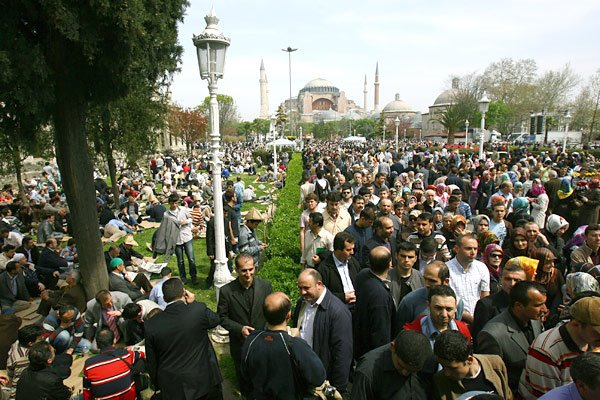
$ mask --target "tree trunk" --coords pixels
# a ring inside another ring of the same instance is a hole
[[[55,92],[56,102],[54,113],[56,151],[58,164],[62,175],[62,182],[72,218],[73,230],[77,245],[84,287],[88,298],[93,298],[99,290],[108,288],[108,276],[100,236],[97,211],[95,204],[95,190],[93,180],[93,167],[88,152],[85,127],[85,117],[87,106],[84,87],[80,83],[80,78],[70,61],[63,61],[66,65],[58,67]]]
[[[20,198],[23,204],[27,204],[28,202],[25,192],[23,183],[22,178],[22,165],[21,154],[18,145],[15,145],[12,150],[12,156],[13,166],[15,170],[16,177],[19,195]]]
[[[112,189],[115,206],[119,209],[120,205],[120,194],[118,190],[118,184],[116,174],[116,163],[114,157],[112,146],[112,141],[113,137],[111,133],[110,120],[110,115],[108,110],[104,110],[102,117],[102,130],[104,134],[104,139],[103,139],[105,155],[106,157],[109,175],[111,182],[111,189]]]

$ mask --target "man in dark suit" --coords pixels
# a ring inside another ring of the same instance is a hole
[[[2,307],[12,308],[16,311],[20,311],[29,308],[31,297],[26,287],[24,277],[21,272],[21,265],[14,261],[9,261],[6,266],[6,271],[0,274],[0,303]]]
[[[124,261],[118,257],[111,260],[109,278],[109,290],[120,292],[127,294],[134,303],[145,296],[135,282],[130,280],[126,273]],[[143,274],[139,274],[136,276],[144,276]],[[147,292],[146,298],[149,293]]]
[[[68,261],[58,254],[58,245],[57,240],[53,238],[48,238],[45,243],[46,247],[41,252],[38,263],[36,266],[36,270],[40,280],[46,287],[53,290],[58,289],[56,285],[61,274],[65,272],[68,268]]]
[[[357,300],[353,317],[354,349],[355,359],[359,358],[366,353],[390,342],[397,332],[395,315],[396,310],[387,280],[388,272],[392,264],[392,255],[387,248],[380,246],[373,249],[369,254],[370,264],[370,269],[362,270],[357,277],[356,292]]]
[[[501,290],[493,295],[485,297],[477,302],[474,313],[474,321],[472,327],[473,338],[477,338],[478,334],[490,320],[504,311],[509,308],[509,294],[513,286],[518,282],[526,280],[526,274],[520,266],[516,265],[508,265],[503,268],[501,274]]]
[[[297,328],[299,336],[304,339],[319,357],[325,368],[328,381],[342,393],[346,392],[346,387],[349,377],[353,354],[352,331],[352,315],[346,306],[328,290],[324,286],[320,273],[314,269],[308,268],[300,273],[298,280],[298,286],[302,298],[298,302],[295,309],[293,319],[293,326]]]
[[[16,253],[20,253],[26,256],[28,262],[35,265],[38,263],[40,254],[39,250],[35,244],[33,238],[29,236],[25,236],[22,241],[22,245],[16,249]]]
[[[548,311],[546,304],[546,289],[537,282],[523,281],[515,284],[510,293],[510,307],[489,321],[479,333],[477,340],[477,352],[483,354],[495,354],[501,356],[507,368],[510,389],[514,392],[518,391],[520,377],[525,365],[529,348],[533,341],[542,331],[542,326],[540,319],[545,316]]]
[[[120,257],[120,251],[121,251],[120,247],[115,245],[111,245],[108,249],[108,250],[104,251],[104,255],[106,264],[108,270],[110,270],[110,266],[111,260],[115,258]]]
[[[265,299],[272,291],[271,282],[255,277],[255,269],[253,257],[247,253],[240,253],[235,260],[235,269],[238,275],[237,279],[221,287],[217,312],[223,320],[222,326],[229,331],[230,345],[230,351],[234,364],[240,390],[243,396],[250,398],[252,394],[252,383],[244,380],[241,373],[241,351],[245,338],[256,329],[262,330],[267,326],[262,307]]]
[[[365,248],[363,252],[366,261],[366,265],[361,265],[362,268],[369,267],[369,255],[372,249],[379,246],[387,247],[391,254],[396,254],[396,238],[394,234],[394,224],[391,218],[383,216],[377,219],[373,224],[373,236],[365,244]],[[394,267],[398,264],[393,256],[392,262]]]
[[[221,376],[215,352],[208,337],[208,331],[222,323],[222,319],[202,302],[195,302],[195,295],[184,289],[182,281],[178,278],[171,278],[163,284],[164,301],[169,303],[163,312],[145,322],[145,341],[148,370],[156,388],[162,392],[162,398],[175,400],[184,399],[222,399]]]
[[[352,235],[346,232],[340,232],[335,235],[333,245],[334,251],[325,257],[319,265],[318,269],[323,279],[323,283],[332,294],[337,297],[345,303],[351,305],[356,302],[354,283],[357,275],[361,267],[358,263],[352,256],[354,249],[354,239]]]

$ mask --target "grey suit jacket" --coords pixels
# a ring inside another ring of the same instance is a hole
[[[484,354],[495,354],[500,356],[504,361],[507,368],[509,380],[509,385],[512,390],[518,390],[518,386],[521,373],[525,366],[528,350],[530,346],[525,335],[521,330],[517,323],[508,310],[506,310],[501,313],[489,321],[479,333],[477,339],[477,353]],[[543,330],[540,320],[531,320],[534,336],[537,337]]]
[[[134,302],[143,297],[143,292],[130,282],[125,280],[125,279],[115,275],[114,273],[109,273],[109,289],[112,291],[121,292],[127,294],[130,298]]]
[[[19,273],[16,278],[17,292],[16,297],[12,292],[10,286],[10,278],[8,272],[4,271],[5,272],[0,273],[0,302],[3,307],[11,307],[16,300],[21,300],[26,301],[30,300],[30,295],[27,289],[25,284],[25,280],[22,272]]]
[[[388,271],[388,278],[390,281],[390,291],[393,298],[396,309],[398,309],[401,301],[401,283],[400,276],[396,268],[393,268]],[[410,276],[407,281],[407,285],[411,288],[411,292],[424,286],[424,279],[421,273],[417,270],[413,269]]]
[[[84,335],[88,340],[93,340],[97,332],[103,327],[102,310],[100,304],[94,299],[87,302],[87,306],[84,318],[84,328],[85,332]],[[111,291],[113,306],[114,310],[122,311],[126,305],[132,302],[129,296],[123,292]],[[123,318],[119,318],[118,324],[120,325],[123,321]]]

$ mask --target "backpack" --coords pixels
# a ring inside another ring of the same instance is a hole
[[[322,198],[327,196],[327,195],[330,191],[330,185],[328,180],[325,180],[326,184],[325,187],[322,187],[318,180],[315,180],[314,184],[315,188],[315,193],[320,201]]]

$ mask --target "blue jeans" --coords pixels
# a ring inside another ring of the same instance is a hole
[[[51,344],[55,349],[57,354],[60,354],[67,350],[71,344],[73,340],[73,338],[69,332],[63,329],[56,337]],[[91,342],[83,337],[77,345],[74,352],[77,353],[88,354],[92,346]]]
[[[193,248],[193,240],[189,240],[189,241],[181,245],[176,245],[175,252],[177,259],[178,268],[181,279],[186,279],[186,273],[184,259],[183,254],[184,250],[189,263],[189,270],[191,278],[195,280],[197,276],[194,251]]]

